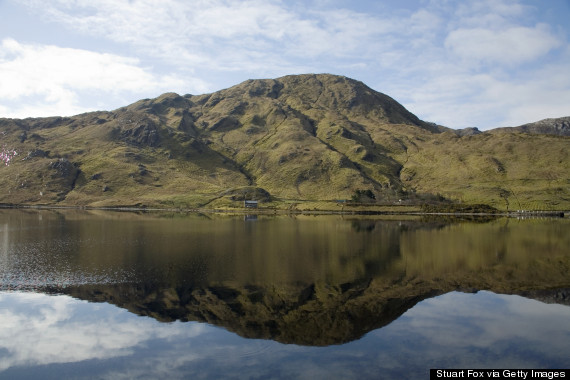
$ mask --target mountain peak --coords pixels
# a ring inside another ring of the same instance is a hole
[[[392,98],[374,90],[359,81],[343,76],[328,74],[301,74],[297,75],[289,75],[274,79],[251,79],[229,88],[209,95],[209,99],[237,99],[246,100],[256,98],[270,98],[281,104],[286,104],[302,112],[313,110],[313,112],[319,111],[332,112],[347,116],[357,116],[366,117],[382,123],[415,125],[436,133],[440,131],[432,125],[421,120]]]

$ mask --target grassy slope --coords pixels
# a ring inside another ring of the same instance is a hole
[[[5,142],[20,152],[33,152],[39,149],[47,153],[47,157],[27,157],[27,153],[22,155],[9,166],[2,168],[3,181],[0,202],[50,204],[58,201],[69,205],[114,206],[152,205],[156,206],[183,207],[198,206],[209,201],[213,194],[226,189],[228,185],[248,185],[247,179],[224,161],[220,155],[208,149],[202,152],[191,146],[185,146],[186,142],[171,136],[167,127],[160,130],[160,146],[154,146],[130,144],[114,136],[121,121],[112,114],[103,113],[110,121],[100,124],[90,124],[74,129],[67,123],[49,128],[34,130],[32,137],[23,142],[13,140]],[[64,158],[80,170],[77,177],[61,175],[49,165]]]
[[[503,209],[517,210],[556,209],[568,209],[570,202],[570,161],[568,157],[569,138],[549,135],[535,135],[512,133],[483,134],[459,138],[454,135],[446,133],[423,143],[417,150],[412,150],[402,172],[402,177],[407,185],[424,192],[437,193],[469,203],[485,203]]]
[[[500,132],[461,137],[451,132],[440,133],[435,127],[418,119],[392,99],[348,78],[328,75],[301,75],[269,80],[248,81],[220,92],[198,96],[165,94],[155,99],[146,99],[112,112],[95,112],[68,118],[0,120],[1,143],[18,151],[20,155],[11,165],[0,168],[0,203],[108,206],[211,207],[239,205],[237,194],[261,188],[273,195],[272,207],[303,207],[301,201],[311,201],[308,207],[342,209],[339,205],[321,201],[352,198],[356,190],[369,190],[382,204],[395,204],[399,199],[422,202],[422,193],[438,194],[467,203],[485,203],[504,209],[570,209],[568,137]]]

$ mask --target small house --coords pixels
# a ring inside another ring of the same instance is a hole
[[[244,203],[244,207],[247,208],[257,208],[258,206],[258,201],[254,200],[245,200]]]

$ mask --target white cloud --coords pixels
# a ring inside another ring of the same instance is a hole
[[[455,28],[459,26],[470,28],[476,27],[495,28],[503,26],[511,22],[510,20],[519,20],[524,19],[527,14],[533,11],[532,7],[523,4],[517,0],[466,0],[457,4],[454,13],[455,23],[453,23]]]
[[[295,8],[278,1],[209,1],[185,2],[170,0],[157,2],[152,0],[126,1],[95,0],[88,2],[70,2],[63,0],[48,2],[28,0],[28,4],[51,19],[81,33],[103,37],[118,43],[131,44],[145,53],[182,64],[215,66],[226,69],[237,62],[244,64],[238,69],[256,69],[256,62],[247,58],[252,55],[271,60],[276,57],[288,58],[291,65],[296,66],[288,56],[313,58],[325,54],[329,56],[344,56],[361,50],[362,44],[372,41],[373,37],[391,32],[398,24],[388,18],[383,19],[346,9],[335,9]]]
[[[466,62],[499,64],[514,65],[530,61],[538,58],[561,45],[561,41],[551,33],[548,26],[543,24],[539,24],[532,28],[524,27],[512,27],[498,31],[480,28],[468,29],[458,29],[451,32],[445,40],[445,46]]]
[[[400,90],[404,93],[409,92],[409,99],[405,102],[407,107],[424,118],[444,125],[458,127],[477,127],[484,129],[490,127],[516,126],[550,117],[560,117],[569,115],[570,93],[570,67],[563,64],[547,65],[540,70],[532,70],[514,78],[503,74],[456,72],[450,67],[448,76],[429,78],[422,87]]]
[[[494,112],[501,112],[505,115],[502,126],[515,126],[549,117],[560,117],[570,115],[570,66],[565,63],[547,64],[533,72],[528,78],[511,81],[498,81],[487,89],[486,97],[503,106],[503,111],[497,108]],[[566,58],[570,60],[569,53]]]
[[[466,1],[459,3],[433,3],[426,8],[436,21],[431,21],[424,14],[426,29],[423,33],[411,33],[408,40],[416,50],[400,50],[400,55],[391,64],[398,78],[390,77],[384,90],[403,103],[408,109],[422,118],[455,128],[476,127],[483,129],[502,126],[514,126],[548,117],[568,116],[568,100],[570,96],[569,67],[566,63],[569,57],[566,38],[555,26],[546,25],[533,18],[532,8],[510,0],[494,1]]]
[[[101,54],[85,50],[65,48],[54,46],[20,44],[16,40],[6,39],[2,41],[2,60],[0,64],[3,85],[0,90],[0,96],[4,98],[17,98],[21,96],[39,94],[45,94],[53,101],[67,96],[60,88],[72,87],[78,89],[95,89],[104,88],[117,91],[118,89],[130,91],[144,89],[154,85],[155,78],[138,66],[138,60],[109,54]]]
[[[3,39],[0,46],[0,107],[3,116],[68,115],[93,110],[93,105],[87,106],[80,103],[79,92],[94,92],[105,93],[109,96],[119,97],[126,93],[144,94],[150,92],[157,95],[161,92],[187,87],[189,82],[165,75],[159,76],[154,74],[148,69],[141,67],[138,59],[78,49],[66,48],[50,45],[23,44],[11,39]],[[204,83],[195,80],[196,87],[207,87]],[[11,104],[18,104],[15,110]]]

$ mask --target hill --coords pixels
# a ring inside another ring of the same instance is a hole
[[[420,120],[392,98],[371,89],[362,83],[345,77],[323,74],[288,76],[276,79],[249,80],[230,88],[210,94],[181,96],[170,92],[154,99],[146,99],[110,112],[94,112],[75,116],[28,119],[0,119],[1,145],[18,153],[9,166],[1,167],[0,202],[14,204],[48,204],[92,206],[223,207],[239,206],[243,198],[254,198],[282,208],[283,202],[348,200],[386,204],[417,204],[439,200],[469,203],[482,203],[501,208],[570,209],[570,171],[568,156],[568,136],[498,131],[480,133],[470,130],[457,131]]]

